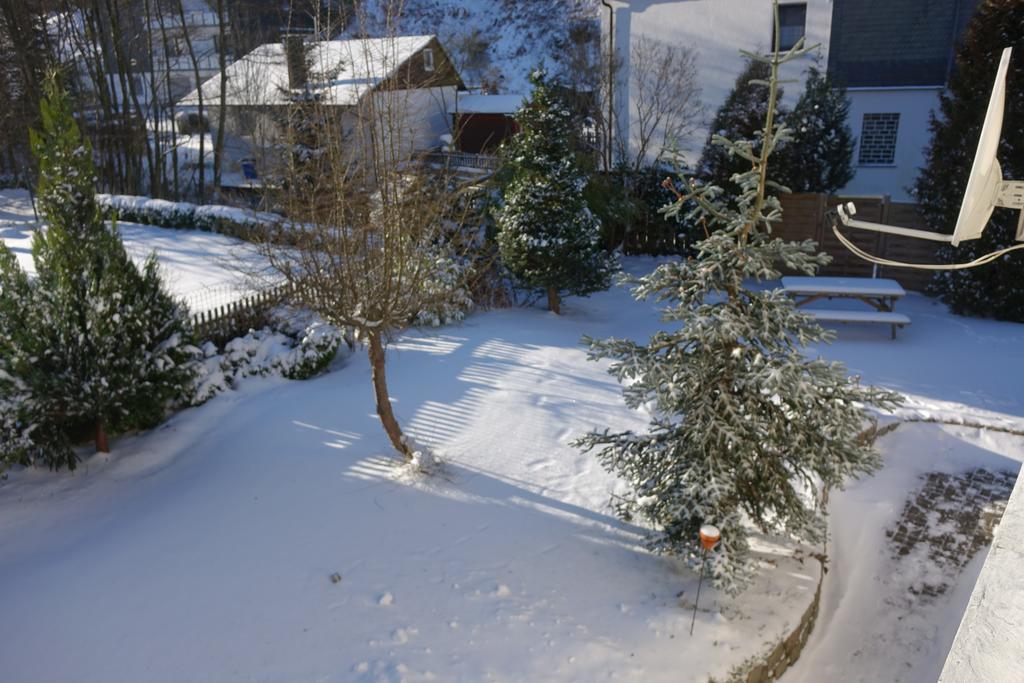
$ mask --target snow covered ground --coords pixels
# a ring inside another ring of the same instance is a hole
[[[118,226],[128,254],[140,264],[155,250],[165,284],[171,293],[184,299],[193,313],[203,312],[242,298],[254,288],[250,277],[239,268],[239,262],[254,263],[259,258],[252,246],[231,237],[195,230],[175,230],[119,221]],[[37,227],[28,192],[24,190],[0,190],[0,238],[15,254],[22,268],[34,274],[34,266],[31,254],[32,234]]]
[[[639,530],[612,518],[605,503],[616,482],[568,442],[593,427],[641,428],[646,418],[623,408],[618,386],[579,346],[580,335],[647,337],[658,325],[656,309],[618,289],[586,299],[570,299],[562,318],[529,308],[477,313],[460,326],[403,335],[389,350],[389,381],[398,416],[418,440],[433,446],[448,463],[447,475],[429,480],[402,478],[389,463],[387,443],[373,413],[368,367],[362,353],[340,359],[331,374],[306,382],[256,378],[196,409],[181,412],[153,432],[115,439],[111,456],[88,457],[75,474],[17,470],[0,487],[0,659],[11,681],[260,680],[360,681],[435,680],[703,681],[762,651],[804,611],[817,580],[817,563],[784,557],[778,545],[762,544],[765,574],[748,592],[733,600],[704,588],[694,636],[688,634],[696,576],[639,548]],[[882,440],[886,469],[832,497],[832,556],[818,623],[802,659],[785,680],[935,680],[983,558],[976,557],[938,600],[908,601],[907,589],[931,570],[926,557],[892,558],[885,534],[928,472],[1019,468],[1024,446],[1019,438],[965,427],[906,425]],[[911,293],[899,306],[914,322],[892,342],[885,327],[842,326],[839,341],[821,353],[844,361],[867,380],[910,394],[907,416],[957,418],[1024,429],[1023,326],[955,317],[930,299]],[[628,259],[631,271],[646,272],[654,260]]]
[[[693,639],[688,634],[691,613],[679,604],[694,595],[697,577],[639,549],[637,530],[610,517],[605,505],[614,482],[593,460],[567,445],[570,438],[598,425],[642,427],[643,418],[623,409],[618,387],[577,345],[581,333],[650,332],[657,322],[651,306],[633,306],[621,289],[588,301],[573,301],[561,320],[538,310],[507,310],[472,316],[466,324],[434,334],[409,333],[390,348],[390,382],[399,416],[420,441],[434,445],[449,464],[446,475],[430,480],[399,481],[387,457],[386,441],[373,413],[368,367],[362,354],[348,357],[336,371],[310,382],[254,380],[145,434],[116,440],[110,458],[88,458],[77,473],[15,472],[0,491],[0,656],[11,680],[443,680],[678,680],[681,670],[723,675],[731,664],[757,653],[776,630],[794,622],[812,594],[818,565],[781,556],[779,547],[763,546],[767,572],[752,593],[727,601],[705,587]],[[687,661],[681,652],[704,651],[700,661]]]
[[[402,4],[402,16],[398,23],[398,32],[403,35],[436,34],[466,83],[471,87],[487,82],[504,93],[526,93],[529,89],[528,76],[531,70],[542,65],[554,71],[564,67],[565,43],[571,43],[574,31],[597,31],[601,8],[597,0],[530,0],[526,3],[502,0],[406,0]],[[371,35],[384,35],[382,1],[363,3],[368,12],[367,22],[353,22],[345,35],[356,36],[366,31]]]

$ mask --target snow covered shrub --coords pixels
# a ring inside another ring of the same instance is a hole
[[[0,173],[0,190],[5,189],[9,189],[28,188],[28,181],[26,177],[20,174],[12,173]]]
[[[278,363],[282,373],[286,378],[298,380],[311,378],[324,371],[336,355],[344,336],[342,330],[328,323],[314,313],[285,306],[277,309],[271,314],[271,325],[290,337],[293,341],[292,351]]]
[[[311,378],[323,372],[335,357],[344,338],[342,331],[308,311],[281,307],[271,313],[270,325],[229,341],[225,346],[222,354],[218,354],[216,346],[209,341],[196,351],[203,359],[196,374],[192,390],[192,405],[199,405],[221,392],[236,386],[245,377],[255,376],[280,375],[288,379],[301,380]]]
[[[29,410],[16,419],[32,443],[33,455],[52,467],[74,467],[77,457],[69,445],[91,431],[98,450],[107,450],[107,432],[149,427],[161,420],[170,406],[186,398],[192,372],[189,355],[181,348],[190,334],[186,311],[163,290],[153,256],[140,271],[128,257],[115,229],[107,227],[95,199],[95,181],[91,149],[81,136],[71,113],[69,100],[54,76],[46,82],[46,97],[41,104],[42,132],[31,132],[32,147],[39,163],[38,206],[48,228],[35,233],[33,247],[37,278],[30,283],[9,253],[0,258],[0,308],[5,330],[0,349],[4,370],[22,386]]]
[[[31,460],[34,403],[28,386],[18,375],[20,369],[15,363],[22,364],[28,361],[19,351],[27,344],[25,337],[29,332],[28,318],[33,314],[30,283],[24,272],[19,268],[13,253],[0,240],[0,472],[12,464],[26,464]]]
[[[430,276],[425,279],[424,284],[428,306],[418,312],[412,322],[413,325],[437,327],[462,321],[475,305],[469,287],[473,272],[472,264],[466,257],[457,255],[445,247],[440,247],[424,256],[429,262]]]
[[[572,144],[575,116],[548,80],[543,69],[530,74],[534,92],[515,118],[521,130],[503,145],[509,179],[503,188],[504,206],[497,211],[498,243],[503,262],[514,276],[527,286],[547,292],[549,310],[559,313],[562,294],[584,295],[608,288],[616,263],[601,247],[601,224],[587,206],[583,194],[588,179],[576,159]]]
[[[174,202],[141,196],[98,194],[97,203],[109,211],[117,220],[177,229],[195,229],[244,237],[253,231],[282,221],[281,217],[275,214],[249,211],[244,209],[220,205],[200,205],[184,202]]]
[[[778,263],[810,275],[829,260],[811,241],[789,242],[771,236],[771,225],[780,219],[781,207],[766,178],[769,156],[787,131],[774,123],[775,107],[768,105],[758,142],[715,140],[733,156],[749,160],[745,171],[734,178],[743,194],[732,198],[717,186],[701,186],[685,178],[677,201],[666,213],[673,217],[692,204],[691,219],[705,219],[713,231],[696,246],[697,258],[666,263],[634,282],[637,299],[652,297],[667,304],[661,318],[672,326],[654,335],[646,346],[625,339],[589,340],[591,359],[612,358],[610,372],[626,385],[623,391],[627,406],[651,410],[648,433],[600,431],[577,440],[585,450],[595,449],[603,466],[623,479],[632,491],[612,501],[622,517],[642,516],[655,527],[649,544],[654,550],[680,556],[696,564],[702,554],[697,532],[704,523],[719,526],[723,538],[711,561],[716,584],[732,592],[743,588],[755,568],[747,538],[754,530],[812,541],[821,540],[825,530],[821,491],[842,486],[847,477],[873,472],[881,462],[873,447],[871,420],[862,406],[892,407],[899,399],[896,394],[860,385],[840,364],[804,357],[804,346],[833,338],[781,291],[755,285],[779,277]],[[803,49],[756,57],[767,66],[768,102],[774,102],[779,65],[802,55]]]

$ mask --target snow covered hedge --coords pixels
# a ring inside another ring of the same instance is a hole
[[[212,342],[205,342],[201,349],[195,349],[199,361],[192,399],[192,405],[202,404],[218,393],[237,386],[244,377],[276,374],[291,379],[306,379],[320,374],[336,355],[343,339],[342,331],[309,312],[286,307],[281,307],[272,312],[269,326],[249,332],[228,342],[220,352]]]
[[[10,173],[0,173],[0,190],[7,189],[16,189],[27,188],[29,181],[27,177],[18,174]]]
[[[229,341],[221,351],[211,342],[205,342],[199,347],[181,343],[179,348],[191,373],[192,381],[184,396],[166,407],[168,411],[202,404],[217,394],[236,387],[244,377],[276,375],[298,380],[314,377],[325,370],[340,348],[343,337],[342,331],[309,312],[281,306],[272,312],[268,326]],[[0,362],[0,473],[17,464],[49,464],[45,457],[40,459],[39,428],[46,428],[33,420],[38,404],[25,383],[4,370]]]
[[[252,211],[221,205],[200,205],[184,202],[175,202],[141,196],[99,194],[95,197],[100,206],[110,211],[118,221],[142,223],[166,228],[202,230],[233,235],[242,235],[259,227],[282,222],[283,218],[276,214]]]

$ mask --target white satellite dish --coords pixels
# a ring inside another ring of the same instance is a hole
[[[1007,47],[1003,51],[961,207],[952,235],[857,220],[853,218],[857,210],[852,202],[837,208],[839,218],[844,226],[935,241],[946,242],[956,246],[962,241],[977,239],[981,236],[996,206],[1022,210],[1015,239],[1024,243],[1024,181],[1004,181],[997,157],[1005,104],[1006,80],[1012,48]],[[884,265],[940,270],[964,268],[987,264],[1010,251],[1024,248],[1024,244],[1014,246],[986,255],[968,263],[935,265],[903,263],[879,258],[866,253],[843,236],[834,224],[833,231],[844,245],[861,258]]]

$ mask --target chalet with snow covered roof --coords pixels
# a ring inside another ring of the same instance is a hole
[[[274,146],[281,141],[284,124],[292,108],[314,101],[327,116],[336,115],[342,131],[354,129],[358,109],[368,98],[381,96],[400,97],[403,138],[415,152],[437,148],[441,136],[453,132],[449,114],[458,92],[466,87],[438,39],[432,35],[308,42],[304,36],[292,35],[279,42],[260,45],[225,69],[224,105],[226,109],[226,133],[229,139],[245,142],[249,152],[233,152],[221,170],[224,185],[252,186],[280,153]],[[221,99],[221,81],[219,73],[182,99],[178,108],[194,111],[203,106],[206,119],[214,124]]]

